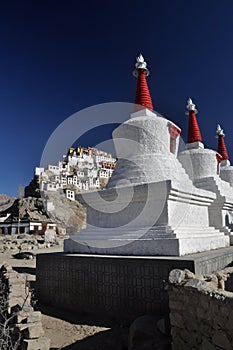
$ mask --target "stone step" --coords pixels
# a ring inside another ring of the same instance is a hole
[[[191,235],[188,232],[186,233],[183,232],[181,233],[174,232],[173,234],[157,234],[151,235],[153,234],[147,235],[133,234],[111,235],[94,235],[77,236],[75,239],[81,242],[96,241],[120,240],[124,241],[127,240],[131,241],[138,240],[148,240],[167,239],[182,238],[186,239],[193,238],[210,238],[223,237],[225,236],[223,232],[214,232],[216,233],[203,231],[204,232],[196,232]]]
[[[97,228],[92,230],[88,230],[81,232],[77,234],[77,239],[82,241],[91,240],[126,239],[132,240],[139,239],[159,239],[157,238],[166,239],[172,238],[205,237],[211,237],[224,236],[224,232],[216,229],[213,227],[207,227],[202,229],[199,227],[184,227],[174,228],[163,226],[153,226],[147,233],[145,229],[131,229],[126,230],[122,227],[123,228],[105,229]]]
[[[225,236],[223,232],[215,232],[217,233],[210,232],[206,231],[208,232],[203,231],[203,232],[198,231],[200,232],[193,232],[191,235],[187,232],[188,233],[182,232],[183,233],[175,232],[177,238],[194,238],[201,237],[199,238],[206,237],[216,237]]]
[[[219,231],[219,230],[212,226],[203,227],[197,226],[198,227],[193,226],[189,227],[183,227],[177,226],[179,227],[173,227],[172,230],[178,232],[176,231],[183,232],[187,232],[185,231],[193,232],[205,230],[207,230],[211,232]]]
[[[114,234],[116,235],[88,235],[84,237],[85,236],[76,236],[75,239],[81,241],[85,242],[86,241],[93,241],[106,240],[104,241],[115,239],[132,240],[130,241],[141,239],[153,240],[154,239],[163,239],[176,238],[176,235],[174,234],[148,235],[132,234],[130,235],[126,234],[120,235]]]

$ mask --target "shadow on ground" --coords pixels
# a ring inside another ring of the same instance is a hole
[[[35,307],[36,310],[41,311],[45,315],[51,316],[71,323],[75,324],[104,327],[111,328],[119,326],[120,327],[128,327],[135,318],[128,318],[128,319],[124,317],[124,320],[120,320],[105,314],[95,313],[82,313],[72,312],[65,309],[60,308],[56,308],[51,306],[38,303]]]
[[[100,332],[81,340],[76,341],[75,343],[61,348],[50,348],[56,350],[60,349],[65,350],[110,350],[108,349],[115,350],[127,350],[128,348],[127,344],[128,338],[128,328],[115,327],[116,328],[105,331]]]
[[[24,267],[13,267],[13,268],[16,272],[21,273],[33,275],[35,275],[36,268],[35,270],[35,268],[23,266]]]
[[[86,333],[82,339],[74,340],[76,341],[72,344],[61,347],[52,347],[51,350],[60,349],[65,350],[69,349],[73,350],[77,349],[84,350],[127,350],[128,334],[129,327],[130,323],[120,321],[102,314],[89,313],[81,313],[73,312],[58,308],[55,308],[50,306],[37,304],[36,309],[41,311],[45,315],[68,322],[74,325],[80,325],[94,327],[104,327],[109,329],[98,330],[95,334],[90,334]],[[77,330],[77,334],[80,332]]]

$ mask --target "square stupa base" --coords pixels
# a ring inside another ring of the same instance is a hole
[[[41,254],[37,255],[36,282],[36,296],[40,303],[66,309],[75,312],[102,313],[111,315],[115,317],[120,318],[127,316],[134,318],[144,314],[153,313],[162,315],[168,312],[168,301],[166,289],[166,285],[170,271],[175,268],[184,269],[186,268],[198,274],[208,273],[225,267],[233,261],[233,247],[229,247],[221,249],[179,257],[157,256],[123,256],[72,254],[57,253]]]

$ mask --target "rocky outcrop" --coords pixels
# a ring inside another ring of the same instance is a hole
[[[40,198],[31,197],[27,197],[27,198],[16,199],[11,207],[4,212],[5,213],[10,213],[12,219],[16,219],[20,218],[20,220],[26,219],[37,220],[41,221],[48,220],[49,216],[48,216],[44,206],[43,200]]]
[[[71,201],[64,196],[56,192],[43,192],[43,200],[45,205],[49,205],[47,204],[52,202],[53,210],[47,211],[49,217],[52,221],[57,223],[61,227],[66,228],[66,233],[73,233],[81,230],[86,227],[86,210],[83,205],[76,201]]]
[[[187,270],[182,271],[177,269],[171,271],[169,277],[169,285],[168,289],[172,340],[172,350],[186,350],[188,349],[197,350],[201,349],[206,350],[212,350],[216,349],[229,350],[233,349],[233,267],[229,267],[219,271],[215,272],[211,274],[198,276]]]
[[[31,181],[28,186],[25,187],[24,193],[25,197],[33,197],[40,198],[41,196],[39,184],[39,177],[35,175],[33,179]]]
[[[12,197],[4,194],[0,194],[0,213],[4,211],[10,207],[11,207],[14,201],[15,201],[15,197]]]

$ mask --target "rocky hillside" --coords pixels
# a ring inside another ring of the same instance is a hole
[[[56,192],[51,192],[43,192],[42,195],[43,200],[46,205],[50,204],[51,202],[54,207],[53,210],[46,211],[52,221],[57,223],[61,227],[66,228],[67,233],[72,233],[76,232],[80,230],[86,226],[86,210],[79,202],[75,201],[71,201],[66,198],[64,194],[62,195]]]
[[[27,197],[29,198],[16,199],[13,203],[11,207],[4,211],[4,213],[10,213],[13,219],[17,219],[20,218],[21,220],[30,218],[31,220],[46,221],[48,220],[49,216],[48,216],[44,207],[43,202],[41,198],[37,198]]]
[[[86,210],[80,203],[66,199],[65,195],[57,192],[39,191],[39,185],[38,178],[36,175],[25,189],[25,197],[16,199],[2,195],[2,208],[0,203],[0,213],[5,214],[10,212],[12,219],[16,220],[20,217],[20,220],[29,219],[36,221],[49,222],[55,222],[61,228],[65,228],[67,233],[73,233],[85,227],[86,221]]]
[[[12,206],[12,205],[15,200],[15,198],[4,194],[0,194],[0,213],[4,211],[10,207]]]
[[[61,195],[59,193],[43,192],[41,198],[33,197],[28,197],[20,199],[16,199],[10,208],[4,211],[6,213],[10,213],[14,219],[20,218],[20,220],[29,219],[36,221],[49,222],[53,222],[57,223],[58,227],[65,228],[67,233],[72,233],[78,231],[85,226],[86,218],[86,211],[84,207],[76,201],[72,202]],[[50,206],[52,205],[53,209],[49,211],[47,209],[49,201]]]

